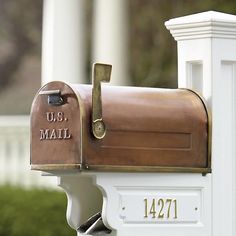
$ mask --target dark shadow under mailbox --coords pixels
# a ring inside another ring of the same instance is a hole
[[[96,101],[92,101],[92,85],[69,85],[63,82],[50,82],[41,88],[34,100],[31,112],[31,168],[38,170],[65,170],[69,169],[109,171],[134,171],[187,172],[195,172],[206,173],[211,171],[210,154],[210,142],[209,117],[205,104],[199,95],[192,91],[184,89],[164,89],[131,87],[107,86],[102,86],[102,108],[101,119],[104,124],[96,127],[97,131],[104,131],[104,135],[97,137],[93,133],[93,112]]]

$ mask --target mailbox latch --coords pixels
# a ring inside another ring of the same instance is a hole
[[[61,95],[61,91],[59,90],[49,90],[45,91],[40,91],[40,93],[38,94],[43,95],[48,95],[48,104],[54,106],[59,106],[63,104],[63,99]]]
[[[93,66],[93,79],[92,100],[92,127],[93,135],[98,139],[103,139],[106,133],[106,127],[102,117],[102,110],[101,89],[101,82],[109,82],[111,73],[112,67],[111,65],[105,64],[95,63]]]

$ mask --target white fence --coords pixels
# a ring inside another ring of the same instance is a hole
[[[56,177],[46,177],[42,178],[40,172],[30,170],[30,147],[29,124],[29,116],[0,116],[0,185],[8,184],[11,185],[15,185],[25,187],[35,187],[58,188],[56,182]]]

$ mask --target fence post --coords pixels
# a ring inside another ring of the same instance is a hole
[[[179,87],[194,89],[201,93],[205,98],[212,112],[212,210],[212,236],[219,236],[225,235],[232,236],[236,235],[236,165],[235,148],[236,134],[235,130],[236,126],[236,103],[236,16],[212,11],[201,13],[178,18],[167,21],[166,25],[177,42],[178,48],[178,83]]]

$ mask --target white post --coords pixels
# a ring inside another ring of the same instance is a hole
[[[110,1],[104,0],[95,0],[94,3],[93,28],[93,62],[102,62],[107,63],[113,65],[112,72],[111,84],[118,85],[126,85],[129,83],[128,78],[128,28],[127,29],[128,21],[128,0],[114,0]]]
[[[95,213],[101,211],[103,222],[112,232],[109,236],[128,236],[132,235],[139,236],[154,236],[158,235],[167,236],[173,235],[180,236],[186,235],[197,236],[211,236],[211,216],[210,181],[209,175],[203,177],[201,174],[185,173],[125,173],[105,172],[71,173],[67,176],[62,173],[57,172],[56,174],[59,178],[59,186],[63,188],[68,197],[67,220],[71,227],[76,229],[90,217]],[[145,199],[148,199],[148,211],[149,217],[145,217]],[[171,201],[169,208],[166,204],[161,207],[159,198],[162,202]],[[157,198],[156,209],[151,207],[153,200]],[[151,217],[151,210],[156,217]],[[103,196],[103,204],[100,198]],[[78,232],[77,236],[83,235]]]
[[[42,56],[42,84],[55,80],[73,83],[80,83],[84,81],[85,77],[85,64],[84,41],[84,0],[44,0],[43,17],[43,33]]]
[[[236,99],[236,16],[211,11],[184,17],[177,18],[166,22],[166,25],[178,43],[178,75],[179,87],[184,87],[196,90],[204,96],[212,110],[212,194],[212,236],[218,236],[226,235],[228,236],[236,236],[236,163],[235,148],[236,134],[235,130],[236,126],[236,112],[235,114]]]

